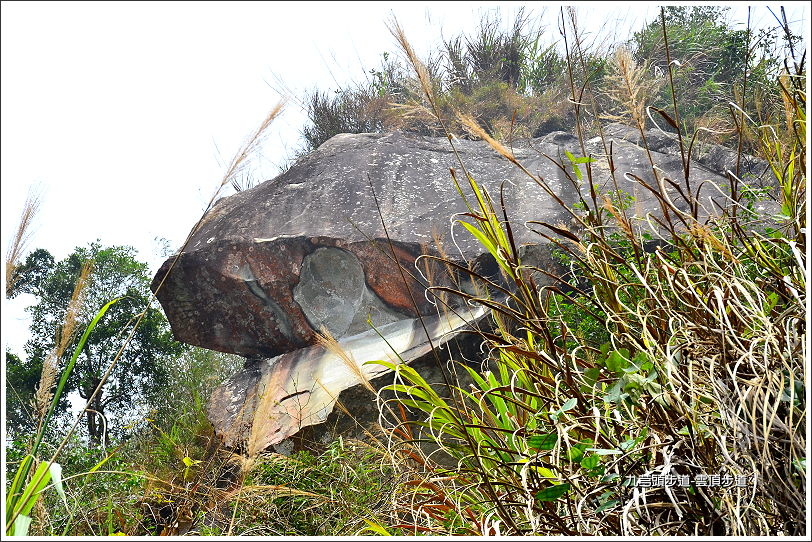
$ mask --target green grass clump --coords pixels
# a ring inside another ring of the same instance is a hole
[[[413,74],[387,55],[366,85],[332,94],[314,93],[308,103],[311,125],[305,128],[306,145],[313,149],[336,133],[401,129],[453,139],[453,133],[484,140],[555,200],[558,194],[514,158],[510,142],[562,128],[585,138],[601,135],[604,120],[625,121],[638,130],[644,147],[653,121],[677,137],[687,181],[689,151],[706,142],[727,142],[768,162],[773,183],[755,187],[731,170],[718,209],[702,209],[699,187],[686,186],[675,203],[656,186],[637,181],[662,204],[659,218],[634,216],[634,199],[621,192],[584,194],[569,211],[573,228],[533,223],[570,275],[542,288],[534,280],[549,270],[533,268],[522,259],[512,234],[520,228],[468,172],[453,170],[450,181],[469,196],[463,227],[480,242],[503,276],[498,284],[470,270],[478,293],[429,286],[441,301],[451,296],[491,309],[489,326],[479,331],[485,359],[481,369],[456,361],[442,393],[407,364],[396,366],[394,383],[386,388],[386,415],[397,413],[396,425],[387,427],[391,447],[340,438],[327,446],[283,455],[266,451],[250,458],[222,449],[206,417],[205,404],[211,390],[237,369],[241,360],[195,349],[163,361],[172,379],[164,396],[151,398],[152,414],[106,440],[85,441],[70,428],[55,427],[53,416],[74,362],[95,322],[77,323],[69,307],[80,303],[87,272],[79,277],[52,351],[44,353],[41,374],[17,375],[31,385],[19,395],[17,418],[30,420],[31,428],[20,426],[7,450],[6,534],[59,535],[559,535],[805,535],[806,473],[806,72],[802,54],[779,65],[753,33],[727,27],[718,8],[667,8],[629,42],[608,50],[584,43],[573,10],[560,10],[563,52],[545,42],[522,13],[507,32],[487,18],[473,35],[452,38],[424,66],[397,25],[392,28]],[[23,246],[37,203],[30,199],[7,259],[7,296],[21,287]],[[557,166],[574,187],[599,184],[593,157],[570,154]],[[248,188],[237,179],[279,108],[275,108],[236,155],[220,185]],[[771,197],[778,205],[775,217],[758,214],[756,205]],[[798,47],[784,20],[785,43]],[[108,376],[119,358],[105,359]]]
[[[495,331],[481,334],[490,354],[482,372],[463,365],[475,385],[457,386],[451,397],[441,397],[414,369],[399,365],[392,387],[397,402],[425,415],[407,431],[433,442],[457,461],[451,469],[425,459],[425,483],[412,483],[420,498],[412,498],[413,530],[453,534],[576,535],[767,535],[803,533],[806,495],[805,300],[805,73],[802,63],[794,75],[777,80],[773,87],[786,105],[786,120],[760,129],[760,154],[771,164],[781,215],[769,217],[752,213],[742,195],[750,189],[730,172],[729,199],[716,210],[702,209],[696,186],[681,190],[681,207],[642,180],[637,181],[660,201],[663,212],[658,218],[629,216],[630,202],[592,191],[569,211],[577,227],[570,232],[552,225],[540,234],[559,247],[579,278],[578,284],[537,287],[517,251],[508,210],[496,208],[488,193],[467,174],[471,194],[465,226],[499,265],[510,292],[472,271],[483,292],[503,292],[499,298],[456,291],[455,296],[491,308]],[[524,169],[508,150],[467,116],[459,120],[556,198],[543,179]],[[641,94],[629,90],[624,102],[646,145],[642,111],[652,111]],[[426,74],[399,28],[394,31],[421,82]],[[582,163],[589,186],[594,184],[591,158],[569,156],[571,163]],[[426,99],[441,124],[440,100],[425,82]],[[686,137],[676,121],[681,148],[690,148],[697,136]],[[560,163],[561,172],[577,187],[578,180]],[[665,119],[679,119],[679,111],[661,111]],[[634,83],[630,68],[619,79]]]
[[[392,497],[396,478],[391,463],[386,461],[385,450],[357,441],[345,441],[339,438],[319,453],[304,450],[285,456],[274,454],[262,454],[251,467],[240,490],[241,496],[233,502],[233,523],[232,534],[266,536],[321,535],[353,535],[368,527],[367,521],[384,521],[391,515]]]

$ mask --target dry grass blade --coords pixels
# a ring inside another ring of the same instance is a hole
[[[322,327],[321,332],[316,335],[317,343],[325,349],[329,353],[334,355],[339,358],[365,388],[371,392],[376,394],[376,391],[357,363],[353,358],[332,335],[326,327]]]
[[[395,38],[406,55],[409,62],[412,66],[418,78],[422,91],[429,102],[437,117],[439,118],[439,111],[437,107],[437,102],[430,76],[426,66],[420,61],[411,45],[407,39],[404,31],[397,20],[393,20],[388,26],[389,30]]]
[[[191,230],[177,256],[181,255],[192,237],[205,222],[213,217],[213,213],[209,212],[225,186],[231,183],[238,191],[242,189],[238,177],[242,175],[250,157],[254,154],[262,142],[270,125],[282,112],[285,103],[283,99],[274,107],[233,157],[219,186],[210,199],[202,216]],[[156,289],[160,289],[174,266],[175,262],[173,262],[166,274]]]
[[[468,129],[471,134],[485,141],[497,152],[502,156],[516,164],[516,160],[512,152],[511,152],[500,143],[490,136],[476,121],[473,117],[463,114],[458,115],[458,119],[466,129]]]
[[[273,108],[232,159],[220,185],[221,188],[227,184],[237,182],[237,177],[241,172],[245,166],[247,161],[255,152],[261,143],[266,132],[276,117],[282,112],[284,105],[284,100]]]
[[[90,284],[93,265],[93,261],[87,260],[82,266],[76,282],[61,325],[57,332],[58,340],[53,350],[49,353],[44,361],[39,383],[34,397],[35,409],[41,424],[45,417],[53,396],[53,389],[56,379],[58,363],[75,337],[80,315],[84,306],[85,295]]]
[[[15,284],[17,279],[16,272],[21,264],[21,260],[23,255],[27,250],[31,235],[31,228],[34,220],[40,210],[41,200],[39,193],[32,189],[30,189],[26,198],[18,225],[7,251],[6,258],[6,297],[10,297],[13,293]]]
[[[622,110],[619,114],[613,115],[606,114],[605,117],[614,120],[621,120],[630,117],[638,128],[645,128],[646,110],[646,102],[650,102],[657,93],[662,84],[662,79],[650,75],[647,66],[638,64],[629,50],[625,46],[616,50],[609,63],[609,73],[607,77],[608,89],[606,93]]]
[[[59,333],[59,339],[55,353],[57,359],[62,356],[74,337],[78,323],[84,307],[84,302],[87,290],[91,282],[94,263],[92,260],[87,260],[83,264],[79,274],[70,300],[67,307],[64,321]]]
[[[34,397],[34,408],[38,419],[42,420],[46,415],[53,396],[53,388],[56,382],[57,368],[56,356],[52,352],[44,360],[39,382]]]

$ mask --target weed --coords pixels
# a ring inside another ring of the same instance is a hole
[[[404,433],[429,439],[457,462],[451,469],[423,460],[425,477],[411,482],[414,531],[481,534],[775,534],[801,533],[805,498],[805,403],[795,383],[806,379],[803,361],[805,268],[805,204],[805,139],[785,135],[786,147],[774,132],[763,130],[762,153],[769,161],[781,194],[780,229],[735,214],[741,199],[732,174],[729,202],[716,214],[700,208],[698,189],[687,184],[689,163],[684,159],[685,189],[679,192],[690,212],[681,211],[658,187],[639,182],[662,201],[663,215],[640,224],[624,214],[632,202],[619,193],[581,197],[577,233],[567,232],[568,244],[557,243],[588,286],[582,295],[565,297],[553,288],[536,289],[518,255],[509,222],[502,220],[487,192],[466,174],[474,199],[467,202],[472,221],[462,224],[497,261],[506,280],[515,287],[508,292],[472,271],[470,278],[506,295],[504,299],[454,292],[459,298],[491,308],[495,330],[481,336],[491,355],[482,373],[466,367],[475,384],[469,388],[453,386],[452,398],[443,398],[409,366],[396,366],[396,383],[388,387],[399,403],[425,415]],[[637,69],[628,62],[617,77],[626,85],[625,98],[616,100],[636,123],[647,148],[642,111],[649,92],[638,93],[629,87],[642,85]],[[784,100],[791,104],[786,131],[798,135],[805,124],[805,96],[800,85],[782,88]],[[507,149],[469,116],[459,115],[459,121],[532,178],[554,198],[543,179],[524,169]],[[694,143],[683,139],[673,75],[669,86],[675,108],[671,112],[657,111],[674,126],[684,157]],[[575,183],[593,184],[588,159],[569,156]],[[568,62],[578,124],[582,119],[578,104],[591,77],[580,65],[584,86],[576,93],[576,66]],[[418,76],[424,72],[398,28],[398,37]],[[661,11],[666,59],[669,54],[665,10]],[[426,93],[438,121],[443,123],[435,97]],[[653,476],[670,482],[639,484]],[[442,482],[428,481],[439,471]],[[656,179],[658,169],[648,153]],[[651,240],[663,241],[651,251]]]

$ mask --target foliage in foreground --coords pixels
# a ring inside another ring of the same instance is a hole
[[[503,299],[470,298],[494,307],[494,330],[483,336],[491,354],[483,371],[466,370],[475,386],[458,386],[452,397],[442,397],[408,366],[401,367],[393,390],[401,404],[426,414],[417,424],[400,421],[392,433],[397,447],[390,452],[361,443],[339,441],[318,452],[296,452],[290,458],[268,453],[248,461],[220,450],[205,419],[204,398],[236,366],[234,360],[194,350],[172,360],[169,385],[178,394],[152,398],[155,412],[125,433],[114,434],[111,448],[72,437],[61,448],[45,439],[34,451],[24,437],[8,449],[8,467],[22,473],[8,506],[33,519],[29,532],[40,535],[187,534],[220,535],[450,534],[804,534],[806,468],[805,335],[805,100],[802,69],[771,84],[786,113],[783,124],[764,116],[774,131],[747,124],[752,141],[774,169],[782,215],[767,223],[751,211],[754,191],[732,176],[727,212],[711,222],[695,207],[696,193],[684,194],[690,214],[663,200],[673,218],[652,229],[616,200],[587,195],[573,212],[577,230],[546,229],[560,244],[560,254],[584,280],[565,288],[535,288],[534,270],[521,263],[502,212],[471,178],[469,188],[477,194],[469,222],[515,288]],[[471,103],[479,113],[451,120],[486,139],[508,132],[518,89],[536,97],[550,87],[527,90],[527,73],[488,55],[518,44],[486,28],[480,43],[449,42],[449,59],[457,58],[453,86],[438,88],[436,80],[411,80],[430,92],[423,103],[434,119],[428,129],[441,134],[457,103]],[[648,104],[666,109],[674,87],[651,88],[640,95],[592,92],[596,111],[603,105],[644,129]],[[547,62],[576,70],[568,83],[575,109],[560,113],[571,122],[585,122],[575,92],[583,84],[594,85],[594,63],[576,66],[546,50]],[[425,456],[413,441],[422,439],[445,451],[452,463]],[[702,113],[704,105],[671,127],[689,144],[692,117]],[[635,72],[610,63],[601,75],[609,83]],[[595,181],[588,157],[580,157],[580,169],[590,184]],[[65,475],[49,467],[46,457],[59,455]],[[704,475],[716,475],[730,487],[714,486]],[[379,90],[394,92],[382,75]],[[659,240],[660,250],[646,251],[652,240]],[[494,146],[510,160],[512,155],[496,142]],[[634,487],[633,478],[653,483]]]
[[[466,226],[492,255],[512,288],[509,292],[473,272],[472,276],[497,297],[454,292],[460,298],[492,308],[495,332],[481,334],[491,353],[482,372],[466,368],[475,383],[444,399],[409,366],[397,366],[398,382],[390,387],[399,403],[424,413],[423,421],[399,428],[434,443],[456,460],[455,468],[431,467],[404,490],[403,504],[414,509],[413,532],[472,534],[657,535],[797,535],[805,533],[806,489],[806,283],[806,167],[805,71],[802,63],[794,75],[781,78],[774,87],[787,107],[785,121],[760,129],[761,152],[772,168],[781,215],[766,217],[752,211],[750,188],[730,172],[729,198],[721,209],[703,209],[695,187],[682,190],[683,210],[656,187],[636,179],[661,202],[662,218],[632,216],[626,206],[594,190],[586,190],[571,214],[576,228],[534,223],[583,280],[573,285],[556,276],[556,284],[538,289],[532,274],[547,272],[523,265],[512,236],[508,209],[496,209],[489,195],[468,175],[472,197]],[[586,157],[558,166],[578,191],[579,180],[566,170],[580,161],[588,187],[600,182]],[[543,179],[524,169],[508,150],[479,129],[482,138],[555,198]],[[420,78],[424,72],[398,27],[395,31]],[[436,97],[428,89],[426,98],[441,119]],[[674,124],[685,149],[694,142]],[[626,97],[634,110],[638,98],[632,92]],[[475,122],[460,118],[477,132]],[[680,118],[664,111],[663,119]]]
[[[86,401],[94,397],[86,418],[87,434],[91,441],[109,444],[111,433],[119,437],[124,435],[128,424],[163,393],[169,382],[168,361],[185,350],[185,346],[173,340],[166,318],[159,309],[148,307],[127,347],[120,353],[117,365],[97,394],[93,393],[101,383],[109,361],[115,357],[120,347],[120,340],[130,332],[140,311],[148,304],[150,278],[146,264],[137,261],[131,247],[103,247],[95,242],[86,247],[78,247],[64,260],[57,262],[44,248],[33,251],[18,269],[15,292],[33,294],[38,302],[27,310],[32,315],[31,338],[26,345],[27,356],[24,362],[15,356],[7,356],[7,373],[6,386],[11,427],[16,433],[30,431],[36,427],[37,417],[29,406],[44,369],[61,374],[65,362],[51,355],[54,350],[73,349],[79,336],[63,326],[63,322],[72,322],[70,328],[85,329],[99,308],[112,299],[121,298],[97,325],[78,357],[56,411],[57,418],[64,421],[68,413],[68,395],[73,392]],[[92,261],[92,268],[82,289],[80,302],[70,307],[71,296],[86,261]]]
[[[58,455],[64,498],[45,486],[30,512],[35,520],[31,526],[31,535],[77,535],[104,536],[116,533],[139,535],[159,534],[167,525],[167,518],[176,518],[186,509],[203,509],[212,503],[201,498],[218,492],[217,484],[234,484],[233,466],[217,445],[205,412],[205,401],[212,389],[240,366],[241,360],[235,356],[194,348],[165,363],[169,375],[168,390],[151,414],[128,427],[129,438],[117,440],[107,448],[74,434],[65,441]],[[30,442],[22,436],[6,447],[6,465],[9,481],[20,470],[21,462],[27,455],[46,458],[54,455],[56,444],[46,435],[39,447],[33,450]],[[48,464],[44,458],[39,464]]]

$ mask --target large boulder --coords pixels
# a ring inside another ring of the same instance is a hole
[[[482,141],[455,140],[456,156],[446,139],[391,134],[342,134],[334,137],[279,177],[218,201],[204,218],[158,294],[178,341],[250,357],[269,357],[314,344],[316,331],[324,326],[337,337],[364,331],[368,315],[378,325],[434,310],[421,290],[422,273],[438,281],[449,280],[442,265],[416,271],[414,261],[420,254],[435,253],[438,239],[451,258],[474,259],[484,251],[474,238],[460,227],[453,227],[452,218],[468,210],[448,172],[455,167],[460,186],[469,201],[474,201],[460,164],[498,200],[501,186],[510,220],[517,225],[529,220],[569,224],[571,216],[534,181]],[[512,150],[529,172],[540,176],[566,205],[578,200],[578,186],[588,196],[588,182],[579,182],[565,152],[583,155],[576,137],[558,131]],[[660,210],[658,200],[627,174],[632,174],[657,187],[646,152],[632,141],[640,134],[617,124],[606,129],[613,143],[613,163],[619,188],[635,198],[633,211],[640,216]],[[614,189],[602,142],[597,138],[587,142],[586,151],[594,157],[593,180],[603,192]],[[689,173],[694,188],[705,181],[705,199],[722,196],[717,188],[728,184],[724,171],[712,171],[695,162]],[[680,153],[663,146],[667,153],[651,152],[664,177],[680,182],[683,176]],[[514,228],[518,243],[537,243],[541,239],[528,228]],[[153,288],[159,284],[174,260],[169,258],[156,275]],[[687,210],[675,189],[667,187],[673,201]],[[400,267],[412,274],[404,283]],[[585,177],[585,165],[579,165],[580,174]]]
[[[544,187],[482,141],[455,140],[421,137],[402,133],[337,135],[277,178],[218,201],[203,218],[180,257],[167,259],[152,282],[178,341],[265,361],[239,374],[215,394],[210,417],[231,444],[249,436],[248,428],[263,427],[274,433],[251,437],[265,446],[309,423],[283,409],[262,407],[255,399],[264,387],[275,388],[272,400],[283,400],[293,393],[283,383],[298,366],[297,395],[304,385],[312,396],[319,376],[340,370],[341,362],[326,356],[318,336],[325,331],[351,348],[360,335],[369,357],[370,327],[403,331],[423,317],[440,318],[445,308],[426,292],[427,283],[471,289],[465,277],[423,255],[444,255],[461,263],[477,261],[481,268],[487,268],[482,245],[454,221],[469,211],[465,201],[476,202],[465,175],[470,175],[498,201],[503,198],[517,244],[537,245],[541,238],[523,223],[537,221],[569,227],[572,217],[560,204],[572,205],[596,188],[599,194],[619,189],[634,198],[629,212],[641,217],[662,212],[660,201],[634,178],[664,191],[679,209],[689,210],[679,193],[685,190],[682,156],[669,137],[652,132],[647,139],[656,144],[650,153],[638,145],[639,132],[616,124],[605,129],[606,139],[592,138],[583,147],[575,137],[560,131],[520,143],[511,151],[526,170],[543,180]],[[702,185],[703,207],[712,211],[724,197],[732,161],[724,149],[711,148],[702,154],[704,160],[691,162],[689,182],[694,189]],[[435,327],[436,334],[411,339],[410,348],[440,342],[466,325],[457,320],[453,326]],[[743,162],[750,178],[762,176],[767,164],[749,158]],[[348,377],[323,397],[332,397],[359,380]],[[571,157],[592,156],[590,184],[586,164],[575,165]],[[381,359],[389,355],[385,333],[376,347]],[[320,421],[329,399],[314,406]],[[261,411],[275,420],[250,421]],[[551,262],[535,249],[536,261]],[[649,157],[655,162],[660,178],[655,178]],[[368,359],[357,359],[360,368]]]
[[[210,400],[209,417],[221,436],[226,446],[244,449],[250,456],[297,433],[302,428],[324,422],[333,409],[340,392],[362,382],[369,386],[372,379],[391,370],[391,366],[421,358],[444,343],[464,326],[475,321],[485,313],[480,307],[476,310],[454,311],[421,319],[405,319],[338,340],[330,345],[318,345],[301,349],[267,360],[253,361],[224,385],[215,390]]]

